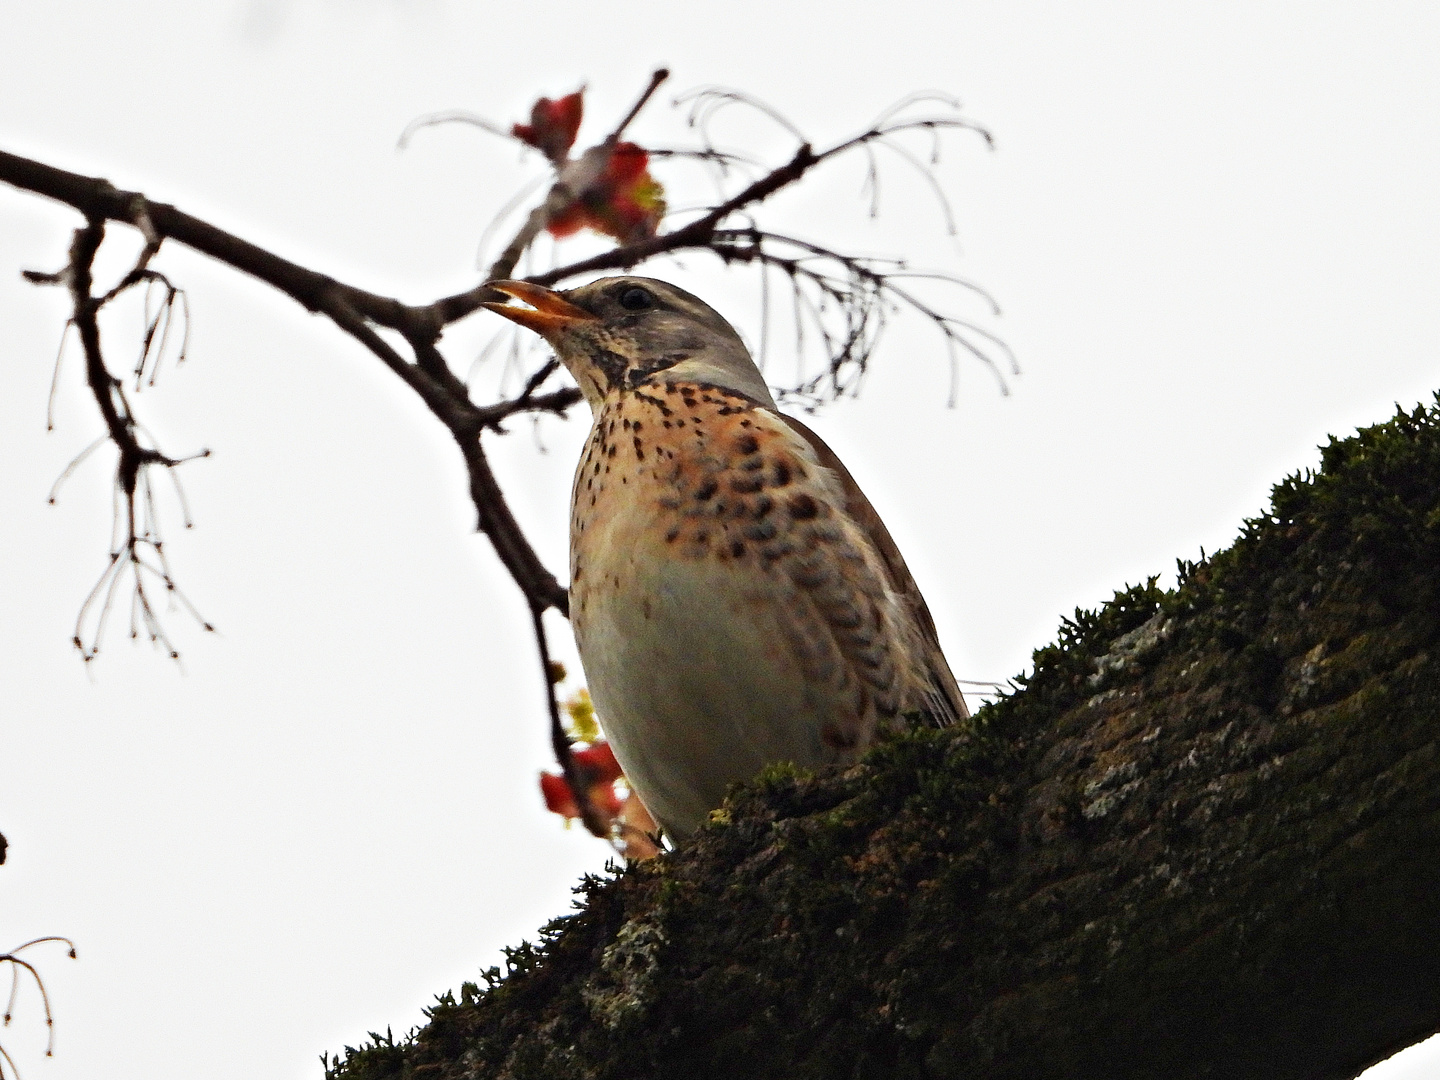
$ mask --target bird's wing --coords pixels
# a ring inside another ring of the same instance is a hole
[[[784,422],[810,445],[822,465],[832,471],[840,481],[846,500],[846,511],[864,530],[882,559],[895,592],[905,599],[914,614],[927,648],[926,664],[932,688],[937,723],[948,724],[967,717],[969,713],[955,678],[941,649],[932,615],[899,550],[880,517],[839,458],[821,438],[804,424],[790,416],[776,413]]]

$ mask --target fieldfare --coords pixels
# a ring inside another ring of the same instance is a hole
[[[595,419],[572,486],[570,614],[585,676],[601,722],[629,782],[668,837],[686,838],[722,803],[727,786],[780,761],[810,768],[856,760],[880,728],[912,719],[943,725],[967,716],[966,706],[937,640],[933,619],[895,544],[869,502],[831,449],[802,423],[780,413],[743,341],[725,319],[701,300],[664,281],[630,276],[603,279],[563,293],[519,281],[493,281],[489,286],[531,306],[485,305],[545,338],[582,389]]]

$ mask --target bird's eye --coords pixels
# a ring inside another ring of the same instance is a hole
[[[634,311],[644,310],[653,306],[653,298],[649,292],[643,288],[637,287],[626,288],[620,295],[619,300],[620,305],[627,310]]]

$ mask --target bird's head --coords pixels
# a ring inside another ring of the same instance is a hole
[[[488,287],[531,305],[527,307],[488,302],[484,306],[542,335],[577,382],[594,410],[608,397],[633,390],[654,376],[688,382],[706,383],[737,391],[770,408],[776,407],[762,376],[738,334],[722,316],[698,298],[676,286],[650,278],[627,276],[601,279],[562,293],[522,281],[502,280],[490,282]]]

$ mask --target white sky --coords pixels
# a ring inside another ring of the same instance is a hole
[[[953,141],[941,173],[957,207],[962,255],[955,257],[920,186],[889,171],[880,221],[867,221],[853,164],[775,202],[769,223],[957,269],[998,296],[1006,315],[994,323],[1025,367],[1007,399],[978,365],[963,370],[959,407],[947,411],[944,354],[922,327],[899,328],[862,395],[816,420],[884,513],[922,583],[960,676],[1001,679],[1021,670],[1064,613],[1229,540],[1285,473],[1317,463],[1316,444],[1426,398],[1439,383],[1440,13],[1425,3],[970,3],[869,5],[730,3],[722,17],[646,6],[334,0],[21,4],[5,0],[0,45],[0,146],[147,193],[348,282],[418,302],[473,284],[475,245],[489,217],[536,166],[468,128],[424,132],[405,155],[393,146],[406,121],[435,109],[470,108],[508,123],[535,98],[589,83],[593,134],[620,112],[659,62],[675,77],[633,132],[642,141],[674,138],[669,97],[700,82],[739,85],[784,111],[824,145],[910,90],[953,90],[997,136],[997,153]],[[28,1077],[318,1077],[317,1055],[390,1025],[402,1032],[437,991],[456,986],[569,905],[569,889],[608,852],[542,811],[534,777],[550,760],[524,606],[473,524],[457,454],[407,390],[344,336],[276,294],[175,248],[161,264],[188,288],[194,320],[189,361],[138,404],[168,451],[215,450],[183,474],[198,529],[169,536],[180,583],[222,633],[206,638],[173,616],[183,669],[117,636],[88,672],[68,645],[75,613],[105,557],[109,472],[97,458],[47,507],[51,481],[99,429],[72,353],[59,390],[56,433],[44,433],[45,400],[65,298],[20,282],[19,268],[60,266],[75,215],[0,188],[0,522],[0,732],[5,760],[0,818],[12,855],[0,872],[0,948],[49,932],[76,938],[80,963],[37,952],[59,1017],[56,1058],[39,1061],[38,1000],[27,995],[4,1039]],[[584,425],[549,422],[490,445],[520,514],[552,566],[562,570],[568,478]],[[695,289],[753,329],[755,291],[696,256],[651,271]],[[451,354],[466,366],[491,329],[482,314],[446,335]],[[1422,1048],[1381,1068],[1387,1080],[1434,1075],[1440,1053]],[[108,337],[115,364],[127,363],[134,329]]]

